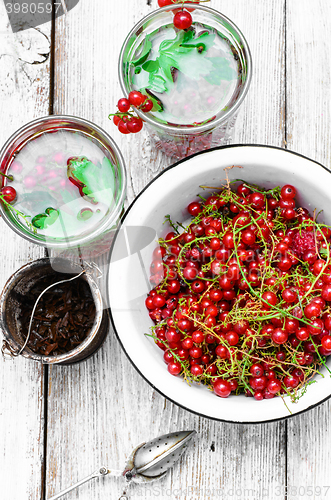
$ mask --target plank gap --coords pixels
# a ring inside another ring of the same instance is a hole
[[[50,40],[51,38],[50,57],[50,63],[49,96],[49,115],[54,115],[54,89],[55,67],[55,18],[56,20],[55,11],[55,4],[56,0],[52,0],[52,12],[51,31],[51,35]]]
[[[44,415],[43,438],[43,452],[41,472],[41,500],[46,500],[46,493],[47,471],[47,436],[48,414],[48,402],[49,370],[49,366],[44,364],[43,383],[44,387],[43,388],[43,405]],[[47,251],[47,249],[44,250]]]

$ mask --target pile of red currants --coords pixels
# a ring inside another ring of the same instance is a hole
[[[167,218],[174,230],[169,232],[154,251],[150,279],[153,288],[148,295],[145,303],[153,322],[152,335],[156,343],[164,352],[164,360],[170,373],[204,384],[221,397],[242,393],[259,400],[272,398],[278,395],[289,394],[294,402],[305,392],[298,390],[307,386],[331,353],[331,282],[330,227],[316,221],[305,208],[295,206],[296,188],[290,185],[267,190],[242,182],[233,189],[230,184],[207,198],[189,204],[187,209],[191,219],[189,225],[181,230]]]

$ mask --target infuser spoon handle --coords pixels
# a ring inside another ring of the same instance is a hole
[[[56,500],[73,490],[81,485],[94,478],[95,478],[108,475],[108,474],[116,476],[120,476],[122,475],[122,471],[114,470],[110,470],[106,467],[101,467],[90,475],[79,481],[73,485],[48,499],[49,500]]]

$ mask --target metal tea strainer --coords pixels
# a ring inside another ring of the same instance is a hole
[[[101,467],[90,475],[54,496],[47,500],[56,500],[89,480],[97,477],[109,475],[116,476],[123,476],[127,482],[146,483],[159,479],[164,476],[173,465],[177,462],[185,450],[192,438],[196,434],[196,430],[190,431],[182,431],[170,433],[156,438],[147,443],[143,443],[134,449],[128,458],[125,466],[124,471],[116,470],[110,470],[106,467]],[[127,500],[125,493],[121,496],[120,500]]]

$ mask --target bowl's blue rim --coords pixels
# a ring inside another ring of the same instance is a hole
[[[109,311],[110,319],[113,329],[123,351],[135,369],[139,374],[152,388],[169,401],[187,411],[200,417],[209,419],[215,421],[234,424],[248,425],[265,424],[281,421],[296,417],[326,402],[331,398],[331,394],[322,400],[298,412],[286,416],[268,420],[254,421],[240,421],[228,420],[209,416],[186,407],[166,395],[159,389],[152,384],[141,372],[137,367],[126,351],[122,343],[116,328],[111,309],[111,305],[109,302]],[[252,144],[234,144],[214,147],[207,150],[201,151],[182,159],[167,167],[148,183],[130,204],[121,218],[120,223],[116,231],[109,253],[109,262],[110,262],[114,246],[119,232],[126,217],[133,207],[137,199],[160,177],[166,172],[186,161],[196,156],[218,150],[242,147],[253,147],[280,150],[300,157],[312,162],[321,167],[329,173],[331,173],[324,165],[302,154],[277,146],[258,144]],[[107,272],[106,292],[109,301],[109,281]],[[109,273],[109,265],[108,270]]]

